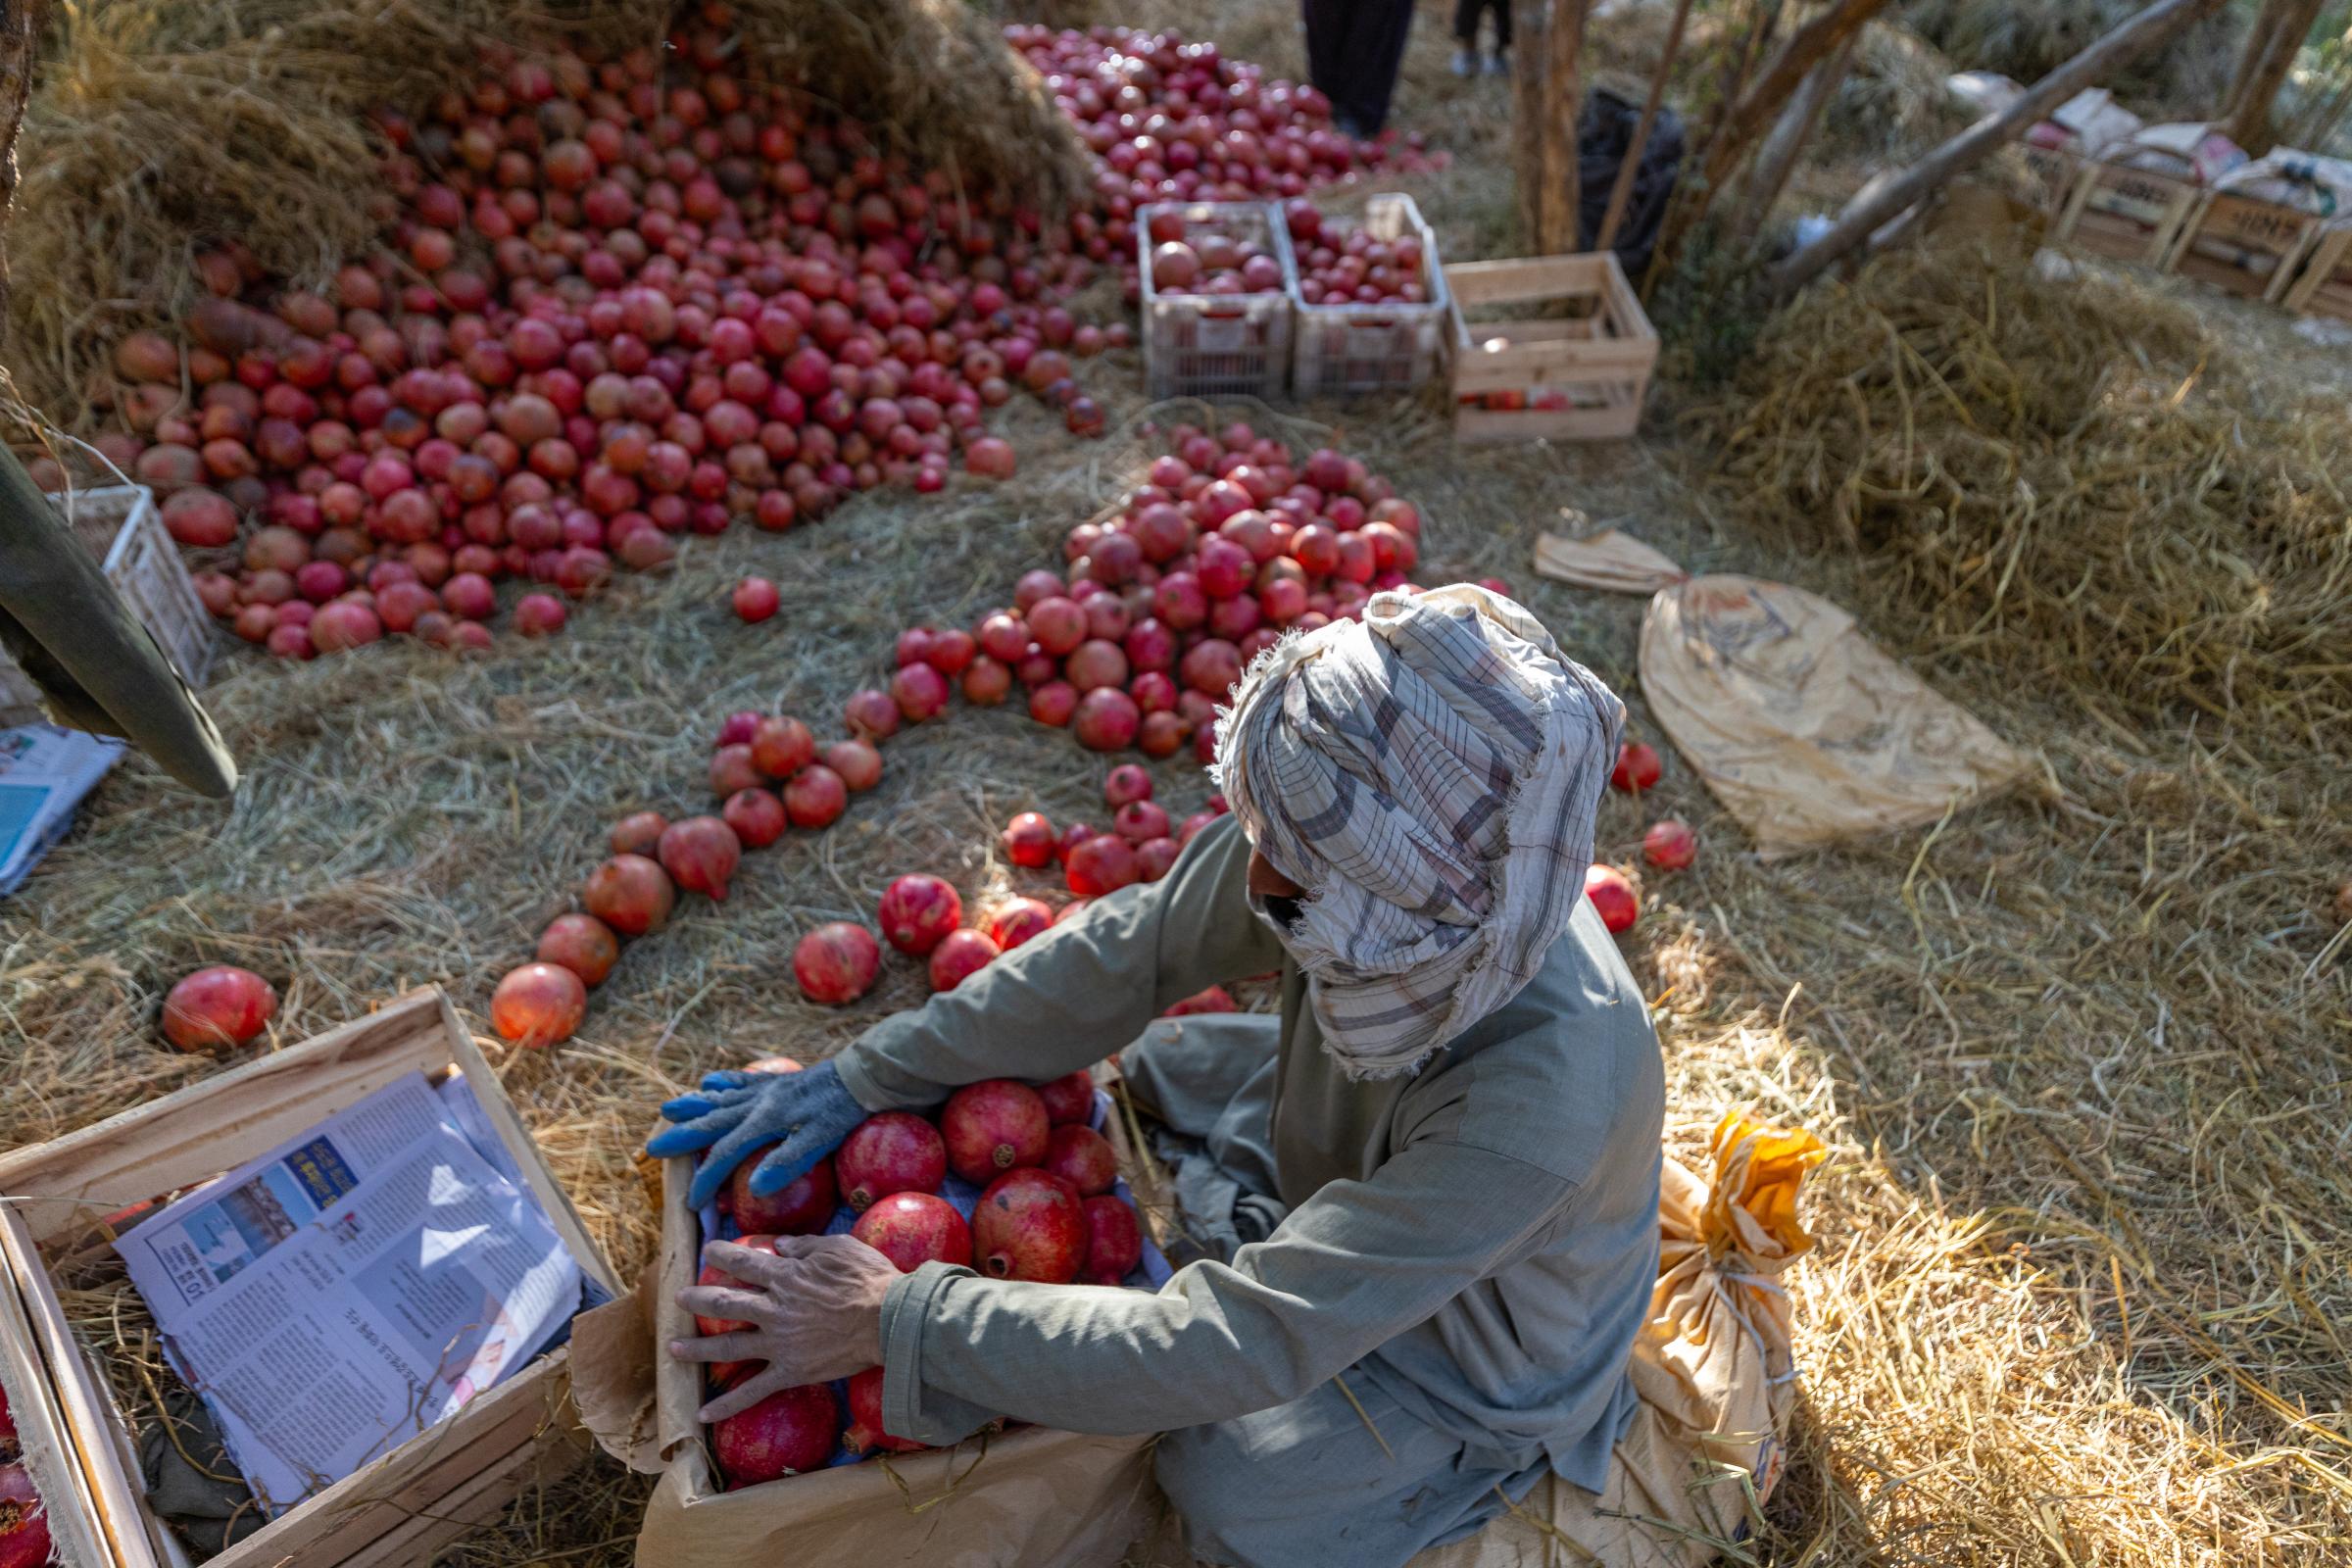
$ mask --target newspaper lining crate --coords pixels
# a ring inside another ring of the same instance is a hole
[[[2325,220],[2317,214],[2241,194],[2219,190],[2208,195],[2181,225],[2168,262],[2170,270],[2238,296],[2276,303],[2283,299],[2305,257],[2320,237]]]
[[[0,1161],[0,1373],[66,1568],[188,1568],[187,1548],[146,1505],[134,1438],[89,1349],[74,1339],[51,1277],[52,1259],[81,1259],[108,1246],[107,1220],[252,1160],[412,1071],[437,1081],[463,1074],[554,1227],[599,1293],[616,1295],[617,1283],[552,1176],[490,1068],[437,989],[400,997],[372,1015]],[[572,1470],[589,1450],[571,1404],[569,1346],[560,1345],[416,1438],[207,1560],[206,1568],[410,1568],[492,1518],[528,1486]]]
[[[1455,439],[1468,444],[1522,440],[1602,440],[1628,437],[1637,427],[1660,345],[1613,252],[1458,264],[1445,269],[1454,339]],[[1572,314],[1542,318],[1471,318],[1474,312],[1563,306]],[[1505,410],[1486,406],[1487,398],[1498,396],[1522,404]]]
[[[2341,220],[2322,228],[2316,236],[2303,266],[2282,295],[2283,306],[2293,311],[2352,320],[2352,226],[2341,226]]]
[[[75,490],[72,496],[71,523],[133,614],[143,623],[191,687],[201,687],[215,652],[214,627],[176,547],[164,526],[151,490],[138,484]],[[41,692],[5,652],[0,652],[0,727],[40,718]]]
[[[1174,397],[1250,396],[1273,402],[1282,399],[1290,378],[1297,280],[1287,227],[1276,203],[1190,203],[1148,204],[1136,216],[1147,386],[1153,401]],[[1283,285],[1279,291],[1240,295],[1161,294],[1152,282],[1150,220],[1157,213],[1176,213],[1188,229],[1224,233],[1274,256],[1282,268]]]
[[[2053,241],[2119,261],[2161,264],[2183,222],[2198,204],[2204,188],[2190,178],[2111,162],[2090,162],[2085,166],[2052,234]]]
[[[1367,202],[1363,226],[1383,243],[1410,234],[1419,238],[1432,296],[1424,304],[1371,304],[1312,305],[1298,297],[1292,392],[1298,399],[1411,390],[1434,378],[1442,369],[1449,313],[1445,277],[1434,233],[1408,194],[1377,194]],[[1294,271],[1292,286],[1295,296],[1298,285]]]

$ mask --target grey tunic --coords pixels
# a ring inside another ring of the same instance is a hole
[[[836,1060],[847,1087],[869,1109],[933,1105],[950,1087],[1001,1075],[1040,1081],[1090,1065],[1140,1035],[1167,1005],[1207,986],[1282,967],[1282,1012],[1271,1076],[1269,1147],[1279,1225],[1223,1260],[1187,1265],[1158,1294],[991,1280],[964,1269],[930,1263],[894,1285],[884,1306],[885,1423],[918,1442],[951,1443],[998,1414],[1084,1433],[1139,1433],[1220,1422],[1297,1400],[1347,1368],[1374,1383],[1390,1406],[1513,1469],[1545,1458],[1565,1478],[1597,1492],[1634,1400],[1625,1367],[1655,1277],[1663,1085],[1658,1047],[1634,978],[1587,904],[1524,991],[1406,1078],[1351,1081],[1325,1050],[1300,976],[1245,899],[1249,843],[1229,819],[1200,834],[1164,880],[1109,896],[918,1008],[878,1023]]]

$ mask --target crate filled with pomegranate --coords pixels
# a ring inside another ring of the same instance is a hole
[[[1456,441],[1466,444],[1526,440],[1597,440],[1629,437],[1637,428],[1659,348],[1658,338],[1613,253],[1455,264],[1445,269],[1452,329]]]
[[[1140,294],[1149,394],[1153,398],[1242,395],[1277,400],[1289,382],[1293,334],[1293,257],[1281,209],[1270,203],[1154,203],[1139,213]]]
[[[1404,391],[1428,382],[1441,371],[1447,335],[1447,296],[1434,233],[1408,194],[1372,195],[1360,225],[1327,217],[1303,198],[1287,204],[1283,212],[1296,265],[1298,313],[1294,329],[1293,393],[1298,398]]]
[[[687,1284],[729,1282],[701,1259],[705,1242],[727,1239],[769,1250],[780,1235],[850,1234],[909,1273],[929,1261],[966,1265],[989,1277],[1110,1289],[1158,1287],[1172,1271],[1152,1241],[1125,1174],[1129,1148],[1109,1099],[1081,1071],[1038,1086],[1002,1078],[964,1086],[933,1112],[886,1111],[870,1116],[810,1172],[768,1198],[750,1192],[754,1151],[709,1208],[689,1207],[692,1159],[665,1161],[662,1246],[654,1295],[655,1399],[665,1465],[637,1543],[641,1568],[755,1568],[788,1546],[799,1561],[837,1561],[827,1543],[877,1560],[902,1545],[910,1553],[943,1525],[1002,1561],[1111,1560],[1136,1533],[1148,1463],[1146,1438],[1083,1435],[1000,1422],[951,1448],[933,1448],[891,1435],[882,1424],[882,1367],[837,1382],[785,1390],[715,1425],[699,1424],[699,1407],[757,1367],[699,1367],[660,1349],[673,1340],[741,1326],[690,1315],[676,1298]],[[1043,1494],[1057,1505],[1043,1512],[1021,1501]],[[759,1068],[797,1071],[797,1064],[773,1057]]]

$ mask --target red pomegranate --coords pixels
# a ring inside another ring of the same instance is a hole
[[[561,1042],[575,1032],[585,1013],[586,990],[581,977],[570,969],[555,963],[536,961],[516,967],[502,978],[493,994],[490,1009],[491,1023],[502,1038],[527,1048],[543,1048]]]
[[[832,1456],[842,1426],[841,1409],[829,1384],[786,1389],[712,1427],[712,1441],[718,1463],[733,1487],[741,1488],[822,1467]]]
[[[781,1190],[765,1197],[753,1194],[751,1184],[754,1172],[762,1157],[776,1147],[768,1144],[748,1153],[731,1174],[726,1192],[729,1209],[742,1231],[772,1236],[816,1234],[824,1229],[838,1204],[836,1179],[832,1159],[823,1159]]]
[[[858,1372],[848,1381],[848,1402],[851,1423],[841,1438],[843,1448],[854,1454],[919,1451],[927,1446],[887,1434],[882,1421],[884,1368],[877,1366]]]
[[[747,1321],[723,1319],[696,1313],[697,1332],[704,1337],[712,1337],[750,1329],[753,1325]],[[703,1287],[747,1288],[745,1282],[707,1261],[699,1271],[696,1284]],[[737,1244],[749,1250],[773,1254],[775,1250],[774,1236],[754,1234],[742,1237]],[[746,1363],[721,1363],[711,1369],[714,1381],[727,1381],[719,1369],[739,1367]]]
[[[589,877],[581,899],[587,909],[621,936],[638,937],[662,927],[674,906],[675,895],[668,873],[655,860],[636,854],[618,854],[608,859]]]
[[[1065,881],[1071,892],[1091,897],[1111,893],[1138,880],[1138,867],[1134,851],[1126,840],[1114,834],[1098,834],[1081,842],[1070,852],[1065,868]]]
[[[927,1261],[968,1266],[973,1256],[970,1230],[965,1220],[946,1200],[928,1193],[901,1192],[881,1199],[861,1215],[850,1233],[890,1259],[901,1273],[910,1273]]]
[[[906,1111],[885,1111],[868,1118],[851,1133],[835,1155],[836,1175],[846,1202],[861,1211],[883,1199],[901,1193],[936,1194],[946,1177],[947,1150],[939,1131],[925,1118]]]
[[[811,732],[801,720],[788,716],[768,716],[760,719],[755,729],[750,743],[755,765],[771,778],[789,779],[815,759],[815,744]]]
[[[1050,1123],[1044,1103],[1034,1090],[1009,1078],[975,1082],[955,1092],[939,1116],[950,1167],[959,1178],[978,1185],[1012,1167],[1037,1165],[1045,1156],[1050,1143]]]
[[[929,978],[934,992],[952,991],[965,978],[981,969],[1001,954],[998,944],[986,934],[975,930],[963,929],[951,932],[931,953],[928,966]]]
[[[742,845],[735,832],[719,816],[700,815],[672,823],[662,835],[657,848],[661,863],[680,888],[705,894],[718,903],[726,900],[729,880],[740,863]]]
[[[1610,866],[1596,863],[1589,867],[1586,876],[1586,894],[1601,916],[1604,926],[1612,933],[1623,933],[1637,922],[1640,910],[1639,898],[1630,880],[1621,872]]]
[[[1104,791],[1105,801],[1114,810],[1132,802],[1150,800],[1153,792],[1153,782],[1150,774],[1138,764],[1128,763],[1113,767],[1105,779]]]
[[[1688,867],[1695,858],[1696,842],[1692,830],[1679,818],[1665,818],[1651,825],[1643,837],[1643,855],[1651,865],[1668,870]]]
[[[1611,785],[1621,791],[1638,794],[1654,787],[1662,777],[1662,760],[1656,750],[1645,743],[1635,742],[1622,746],[1610,776]]]
[[[614,855],[652,856],[657,850],[661,835],[669,823],[661,813],[649,810],[634,813],[617,822],[611,832],[610,847]]]
[[[1134,1208],[1123,1199],[1106,1195],[1084,1199],[1081,1214],[1087,1231],[1087,1259],[1079,1278],[1086,1283],[1116,1287],[1142,1262],[1142,1232]]]
[[[899,951],[917,956],[928,955],[961,924],[962,908],[959,896],[952,885],[937,877],[919,873],[899,876],[887,885],[878,905],[878,921],[885,939]]]
[[[1040,812],[1026,811],[1016,815],[1007,824],[1001,838],[1007,858],[1015,865],[1030,868],[1042,867],[1054,861],[1057,842],[1056,834],[1050,820]]]
[[[42,1568],[53,1558],[51,1534],[42,1500],[26,1469],[20,1463],[0,1464],[0,1568]]]
[[[1009,1169],[987,1187],[974,1211],[972,1226],[974,1250],[979,1269],[994,1278],[1064,1284],[1075,1278],[1086,1257],[1087,1236],[1080,1197],[1064,1179],[1041,1169]]]
[[[1050,929],[1054,922],[1054,910],[1039,900],[1017,897],[992,911],[985,929],[990,939],[996,943],[1001,952],[1008,952]]]
[[[1118,1177],[1116,1157],[1108,1142],[1086,1126],[1069,1124],[1054,1127],[1051,1133],[1048,1152],[1041,1167],[1067,1180],[1082,1197],[1093,1197],[1109,1191]]]
[[[1085,1125],[1091,1122],[1095,1106],[1095,1092],[1091,1076],[1082,1069],[1038,1086],[1037,1091],[1046,1107],[1050,1123],[1056,1128],[1065,1125]]]
[[[805,935],[796,946],[792,962],[794,975],[806,999],[825,1004],[843,1004],[859,998],[873,985],[880,968],[880,945],[863,927],[846,922],[829,922]]]
[[[836,820],[846,808],[848,788],[843,776],[826,764],[816,763],[804,768],[786,784],[783,794],[784,806],[793,825],[807,829],[821,828]]]
[[[821,753],[823,764],[838,777],[847,792],[863,792],[878,784],[882,775],[882,762],[879,751],[863,739],[851,739],[833,743],[823,748]]]
[[[721,818],[734,833],[745,849],[760,849],[771,845],[784,835],[788,825],[788,816],[780,798],[772,790],[754,788],[739,791],[727,798],[721,809]]]
[[[258,1036],[275,1012],[278,998],[267,981],[251,971],[233,965],[211,965],[192,972],[173,984],[163,1006],[163,1028],[168,1041],[184,1052],[240,1047]]]

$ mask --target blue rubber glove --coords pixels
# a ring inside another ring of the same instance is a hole
[[[830,1060],[797,1073],[711,1072],[703,1078],[700,1092],[668,1101],[661,1111],[674,1125],[648,1141],[648,1153],[660,1159],[706,1152],[690,1188],[690,1202],[699,1209],[710,1203],[738,1165],[752,1152],[771,1143],[776,1145],[755,1168],[750,1185],[755,1196],[771,1196],[804,1174],[840,1144],[868,1114],[843,1084]]]

